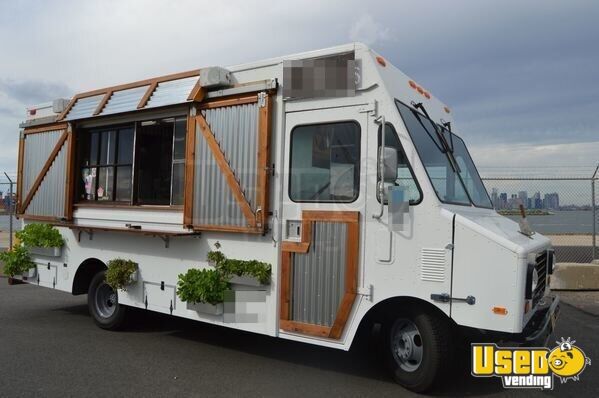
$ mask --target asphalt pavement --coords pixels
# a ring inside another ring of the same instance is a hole
[[[6,278],[0,278],[0,396],[81,397],[95,396],[116,397],[126,396],[145,397],[161,396],[180,397],[238,396],[251,397],[381,397],[416,396],[392,382],[381,362],[375,342],[368,334],[363,334],[349,352],[345,352],[272,338],[143,311],[136,312],[128,329],[120,332],[109,332],[97,328],[88,314],[85,295],[74,297],[66,293],[28,285],[8,286]],[[469,375],[469,370],[448,362],[455,374],[448,384],[433,393],[442,396],[561,396],[592,397],[599,396],[599,317],[596,312],[580,309],[575,305],[564,303],[553,341],[562,336],[572,337],[594,362],[585,370],[578,382],[557,383],[553,391],[503,390],[499,379],[476,379]]]

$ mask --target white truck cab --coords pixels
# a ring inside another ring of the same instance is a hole
[[[496,213],[463,140],[452,129],[452,111],[429,91],[365,45],[353,44],[225,68],[211,67],[77,94],[69,101],[54,101],[53,112],[36,119],[34,107],[28,109],[28,119],[21,126],[18,184],[18,212],[24,223],[47,223],[57,227],[66,243],[58,253],[30,254],[37,267],[25,277],[13,276],[29,283],[88,296],[90,312],[100,328],[121,328],[128,307],[139,307],[190,319],[348,351],[361,323],[381,322],[390,367],[395,381],[415,391],[427,390],[437,381],[453,352],[456,334],[480,331],[494,339],[542,345],[551,333],[558,310],[558,299],[547,296],[547,282],[555,261],[548,238],[521,230],[518,224]],[[273,266],[270,284],[259,286],[231,281],[224,311],[204,312],[180,299],[177,289],[179,275],[193,268],[211,269],[207,254],[216,247],[229,258],[262,261]],[[138,264],[137,279],[125,290],[114,290],[104,280],[108,262],[116,258],[127,258]]]

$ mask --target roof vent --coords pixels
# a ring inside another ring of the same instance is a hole
[[[201,69],[200,74],[200,85],[205,88],[210,88],[227,86],[231,86],[231,76],[230,72],[225,69],[221,67],[210,67]]]

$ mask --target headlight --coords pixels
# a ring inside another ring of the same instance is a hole
[[[547,272],[548,274],[552,274],[556,263],[556,259],[555,252],[553,249],[549,249],[548,251],[547,249]]]
[[[535,268],[535,264],[529,263],[527,267],[526,281],[525,294],[525,299],[531,300],[534,289],[538,283],[538,273]]]

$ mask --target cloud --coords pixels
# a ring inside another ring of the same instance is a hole
[[[26,80],[0,79],[0,91],[10,97],[24,104],[31,105],[43,102],[47,102],[49,99],[53,99],[68,96],[73,92],[66,84],[59,82],[51,82],[40,80]]]
[[[351,27],[349,36],[352,41],[364,42],[366,44],[371,45],[389,40],[391,36],[390,29],[384,26],[379,22],[378,22],[369,14],[364,14],[357,19]]]

